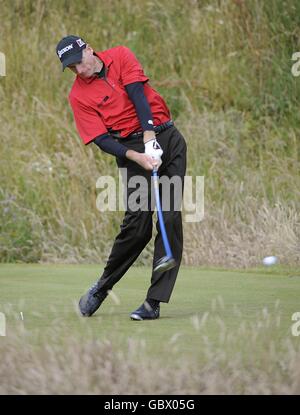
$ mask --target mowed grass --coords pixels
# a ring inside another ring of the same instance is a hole
[[[79,316],[77,308],[78,300],[101,273],[102,265],[15,265],[9,264],[0,266],[1,293],[0,302],[0,310],[6,314],[7,336],[11,335],[21,324],[39,341],[48,336],[49,330],[58,327],[65,327],[66,335],[72,334],[83,339],[90,338],[104,339],[113,338],[116,343],[124,344],[128,338],[145,341],[150,354],[162,353],[166,345],[176,342],[179,352],[191,355],[199,353],[199,326],[203,328],[205,334],[213,341],[218,339],[223,324],[227,329],[237,329],[243,322],[253,324],[258,321],[262,313],[275,313],[273,318],[280,316],[280,324],[273,333],[275,339],[291,337],[292,314],[300,310],[300,270],[275,267],[245,271],[231,271],[219,269],[207,269],[182,267],[169,304],[161,304],[161,319],[154,321],[135,322],[130,320],[129,315],[145,299],[150,277],[150,267],[133,267],[113,289],[114,296],[109,296],[96,313],[90,319]]]
[[[170,304],[162,304],[160,320],[136,322],[130,320],[129,315],[144,299],[150,276],[150,267],[133,267],[113,290],[114,294],[109,296],[94,316],[87,318],[80,317],[77,309],[78,299],[95,280],[102,270],[100,265],[11,265],[0,265],[0,311],[6,316],[6,336],[0,336],[0,394],[198,394],[300,394],[300,335],[300,327],[292,332],[292,315],[300,310],[300,270],[275,267],[240,271],[232,270],[182,267]]]

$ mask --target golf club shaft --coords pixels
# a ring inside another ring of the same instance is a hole
[[[170,246],[167,235],[164,223],[161,206],[159,192],[159,186],[157,169],[155,167],[152,172],[155,197],[157,212],[159,223],[163,241],[164,246],[166,254],[167,257],[172,258],[173,258],[172,252]]]

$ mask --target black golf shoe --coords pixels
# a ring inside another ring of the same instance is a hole
[[[160,314],[160,307],[159,302],[157,306],[152,308],[149,303],[146,300],[138,309],[131,313],[130,318],[133,320],[139,321],[149,319],[155,319],[159,318]]]
[[[98,282],[91,287],[85,295],[80,298],[79,305],[79,309],[83,317],[84,316],[90,316],[95,313],[95,312],[100,306],[104,300],[107,296],[107,292],[104,292],[98,289]]]

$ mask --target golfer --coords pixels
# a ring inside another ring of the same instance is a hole
[[[157,168],[160,177],[165,176],[170,179],[175,176],[179,177],[183,186],[186,164],[186,142],[173,123],[168,107],[162,97],[151,87],[142,67],[133,52],[125,46],[118,46],[98,53],[80,37],[71,35],[61,39],[56,48],[56,52],[62,64],[62,69],[69,68],[76,76],[69,95],[69,99],[78,132],[84,144],[94,143],[103,151],[115,157],[118,167],[126,170],[126,188],[127,202],[125,215],[119,233],[116,237],[102,275],[79,301],[79,308],[82,316],[91,316],[100,306],[112,288],[123,276],[134,262],[151,239],[153,210],[151,194],[151,171]],[[129,315],[132,320],[158,319],[160,315],[160,302],[168,303],[178,274],[183,248],[182,221],[180,209],[175,209],[174,198],[174,190],[171,185],[170,206],[163,213],[166,230],[176,264],[174,268],[161,272],[155,271],[155,265],[165,254],[160,227],[157,222],[157,235],[155,239],[153,265],[150,286],[143,304]],[[133,209],[127,200],[136,189],[129,186],[130,179],[141,175],[149,184],[145,195],[140,197],[140,209]]]

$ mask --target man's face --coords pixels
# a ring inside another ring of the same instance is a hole
[[[93,54],[93,50],[91,47],[87,46],[83,51],[82,55],[82,59],[81,62],[69,65],[68,68],[73,72],[82,78],[88,78],[92,76],[94,74],[95,70],[95,59]]]

